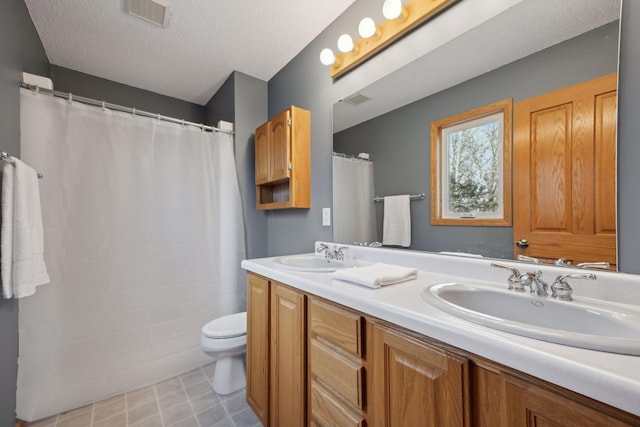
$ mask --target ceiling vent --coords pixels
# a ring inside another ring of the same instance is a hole
[[[354,106],[357,106],[372,99],[360,93],[356,93],[342,100],[344,102]]]
[[[166,28],[168,27],[170,18],[170,5],[160,0],[127,0],[128,13],[144,20]]]

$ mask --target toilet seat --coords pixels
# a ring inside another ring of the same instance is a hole
[[[240,312],[215,319],[204,325],[202,329],[202,335],[205,337],[214,339],[225,338],[231,338],[246,335],[247,326],[246,325],[246,312]]]

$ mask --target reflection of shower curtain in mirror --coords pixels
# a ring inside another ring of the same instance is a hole
[[[333,155],[333,203],[334,215],[333,238],[335,242],[339,242],[351,244],[355,242],[372,242],[377,241],[376,228],[376,218],[374,204],[373,162],[354,158],[347,158]]]

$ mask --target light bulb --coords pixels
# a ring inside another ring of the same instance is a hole
[[[367,38],[371,37],[376,34],[376,27],[375,23],[372,18],[367,17],[362,20],[359,25],[358,29],[359,35],[363,38]]]
[[[328,48],[326,48],[321,51],[320,56],[320,60],[322,64],[327,66],[335,63],[336,58],[332,50]]]
[[[386,0],[383,4],[383,15],[386,19],[391,20],[398,18],[402,15],[402,5],[401,0]]]
[[[354,45],[353,41],[350,35],[346,34],[342,34],[338,39],[338,43],[337,41],[338,48],[341,52],[345,53],[353,51]]]

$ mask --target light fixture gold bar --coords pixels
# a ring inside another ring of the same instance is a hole
[[[403,6],[403,14],[398,18],[391,20],[386,20],[377,26],[380,35],[367,38],[361,38],[355,41],[353,52],[339,53],[336,57],[336,61],[331,67],[331,77],[336,78],[350,70],[366,60],[430,18],[445,8],[460,0],[412,0]]]

